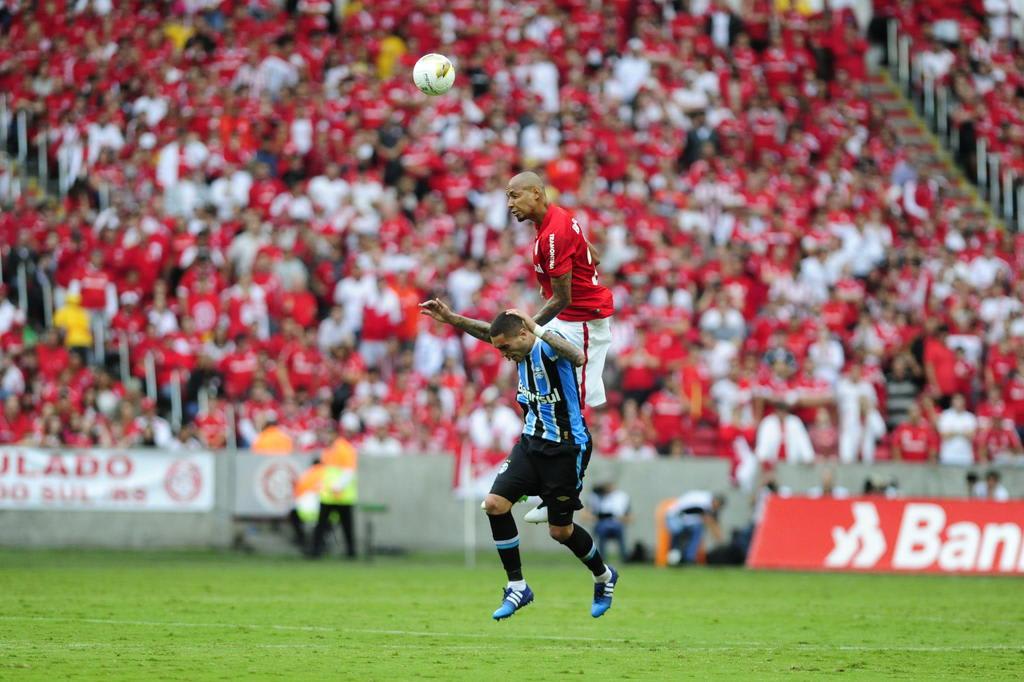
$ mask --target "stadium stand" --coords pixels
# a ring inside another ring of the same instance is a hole
[[[891,79],[873,69],[869,34],[892,59],[884,36],[849,7],[809,15],[783,1],[715,2],[544,0],[501,2],[384,0],[364,5],[309,1],[7,2],[0,16],[0,127],[6,154],[0,166],[3,283],[0,442],[77,446],[246,447],[272,417],[304,450],[325,447],[337,426],[366,452],[457,451],[471,443],[470,424],[482,408],[481,387],[495,382],[502,402],[512,394],[514,377],[495,350],[419,319],[416,303],[435,294],[482,319],[513,303],[532,309],[538,302],[527,256],[531,227],[513,223],[505,210],[504,180],[521,167],[542,170],[560,202],[572,208],[603,255],[600,270],[616,295],[609,406],[589,415],[600,455],[691,454],[746,460],[796,456],[806,444],[848,459],[928,459],[944,449],[934,428],[955,393],[981,421],[970,456],[1023,455],[1017,434],[1024,430],[1024,242],[985,210]],[[1008,167],[1020,167],[1022,57],[971,3],[876,1],[875,23],[893,17],[938,80],[951,83],[962,150],[970,135],[984,137]],[[407,76],[418,54],[441,51],[458,60],[459,88],[445,97],[425,98]],[[900,430],[910,402],[919,406],[925,426]],[[925,39],[955,27],[955,50]]]

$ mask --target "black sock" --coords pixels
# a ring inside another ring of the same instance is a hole
[[[600,576],[605,573],[606,567],[602,557],[589,533],[583,528],[577,524],[573,524],[573,531],[569,538],[562,543],[574,553],[591,571],[594,576]]]
[[[519,548],[519,538],[514,518],[510,511],[500,515],[488,515],[495,544],[509,581],[523,580],[523,576]]]

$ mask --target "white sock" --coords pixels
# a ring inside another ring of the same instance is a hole
[[[599,576],[594,576],[595,583],[602,583],[607,582],[612,579],[612,574],[610,568],[605,564],[605,571]]]
[[[509,581],[506,586],[516,591],[523,591],[527,588],[527,584],[525,580],[519,580],[515,581]]]

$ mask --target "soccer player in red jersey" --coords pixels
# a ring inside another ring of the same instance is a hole
[[[576,368],[580,389],[581,403],[594,407],[605,404],[606,398],[602,375],[611,337],[609,318],[614,310],[613,294],[598,281],[595,254],[580,225],[567,210],[548,201],[543,180],[534,172],[524,172],[511,177],[506,189],[508,209],[517,220],[534,222],[537,232],[533,255],[534,269],[546,302],[533,318],[542,333],[547,330],[555,331],[583,350],[584,364]],[[547,507],[542,504],[525,515],[524,520],[533,523],[547,523]]]
[[[529,220],[535,223],[537,232],[533,255],[534,270],[546,301],[533,318],[540,327],[557,331],[584,350],[586,363],[577,370],[585,403],[593,408],[606,402],[602,373],[611,339],[609,318],[615,310],[612,292],[599,283],[594,252],[580,225],[567,210],[548,201],[543,182],[537,174],[525,171],[511,178],[506,189],[509,210],[518,221]]]

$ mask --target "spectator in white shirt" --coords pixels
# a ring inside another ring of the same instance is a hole
[[[413,350],[413,370],[419,375],[425,377],[434,377],[443,367],[445,358],[444,354],[444,341],[429,329],[421,329],[417,335]]]
[[[117,152],[124,146],[125,142],[123,134],[119,127],[112,121],[108,112],[104,110],[99,116],[97,121],[89,124],[87,129],[88,141],[88,164],[95,163],[103,149],[107,148]]]
[[[873,462],[878,439],[885,433],[886,429],[884,421],[877,408],[877,393],[873,385],[863,377],[861,364],[853,363],[847,376],[839,378],[836,387],[836,399],[839,415],[839,458],[843,463],[854,462],[859,458],[866,463]]]
[[[808,348],[808,358],[813,362],[815,369],[815,377],[828,381],[830,385],[835,385],[839,378],[839,374],[845,362],[845,356],[842,343],[835,339],[828,328],[822,324],[819,330],[817,339]]]
[[[1002,502],[1009,501],[1010,497],[1009,492],[1005,486],[1001,483],[1001,474],[995,469],[987,471],[984,481],[977,481],[972,484],[971,494],[971,498]]]
[[[480,450],[486,452],[502,452],[510,449],[522,432],[522,420],[515,410],[498,401],[499,392],[496,387],[490,386],[481,393],[482,403],[468,417],[468,433],[471,443]]]
[[[340,175],[340,166],[336,163],[328,163],[325,168],[324,174],[314,177],[309,183],[307,192],[315,207],[328,214],[333,213],[339,209],[344,199],[348,198],[350,191],[349,184]]]
[[[282,89],[297,84],[299,77],[299,72],[295,65],[284,58],[280,47],[273,45],[271,54],[261,61],[255,73],[254,83],[256,90],[261,93],[268,93],[274,99]]]
[[[531,61],[519,70],[517,75],[523,80],[530,91],[541,97],[543,111],[552,114],[559,111],[559,73],[557,67],[546,56],[544,51],[537,49],[530,56]]]
[[[807,496],[817,498],[826,497],[824,498],[844,499],[849,497],[849,491],[845,487],[836,485],[834,481],[835,475],[834,469],[827,469],[822,470],[821,477],[821,484],[810,488],[807,492]]]
[[[754,452],[759,462],[771,462],[778,461],[781,448],[785,447],[787,461],[810,464],[814,462],[815,452],[806,425],[793,411],[802,406],[814,407],[817,401],[804,401],[798,390],[785,387],[793,373],[793,368],[780,358],[773,365],[775,377],[782,388],[778,390],[767,387],[757,389],[758,396],[766,406],[773,408],[773,412],[763,417],[757,427]]]
[[[631,430],[628,434],[625,442],[619,446],[616,452],[616,458],[626,461],[639,461],[652,460],[657,458],[657,451],[653,445],[645,439],[645,434],[639,430]]]
[[[24,324],[25,320],[25,316],[7,297],[7,286],[0,282],[0,336],[4,336],[17,324]]]
[[[16,363],[17,356],[16,352],[11,352],[0,356],[0,400],[4,400],[9,396],[22,394],[26,391],[25,375]]]
[[[132,113],[136,116],[142,115],[150,128],[156,127],[168,112],[168,104],[166,98],[162,97],[157,89],[155,80],[150,79],[145,81],[143,95],[135,100],[132,105]]]
[[[977,255],[969,263],[969,280],[974,289],[983,290],[992,286],[1000,275],[1008,276],[1012,273],[1007,263],[996,255],[994,243],[989,242],[984,245],[982,254]]]
[[[233,267],[236,273],[251,273],[258,251],[265,246],[269,245],[271,241],[258,216],[255,212],[247,211],[243,216],[244,229],[232,241],[227,250],[227,258]]]
[[[746,332],[746,325],[745,320],[741,312],[731,305],[725,290],[718,290],[712,306],[707,308],[701,315],[699,324],[701,331],[708,331],[716,340],[737,341],[742,340]]]
[[[523,130],[520,144],[524,160],[536,163],[545,163],[554,159],[558,156],[561,139],[561,134],[546,114],[540,114],[534,123],[526,126]]]
[[[348,339],[352,338],[346,326],[344,315],[344,308],[339,305],[333,305],[329,315],[319,324],[317,339],[317,345],[324,354],[328,353],[334,348],[344,343]]]
[[[950,408],[942,412],[936,423],[941,439],[939,458],[940,463],[968,466],[974,463],[974,455],[973,442],[977,427],[977,421],[976,416],[966,410],[966,402],[963,394],[957,394],[952,399],[952,404]]]
[[[476,261],[471,259],[464,262],[462,266],[452,271],[447,278],[447,287],[455,310],[461,310],[471,306],[476,294],[483,285],[484,281]]]
[[[362,327],[362,318],[364,305],[376,288],[376,283],[374,275],[364,270],[359,260],[357,259],[350,274],[339,281],[334,290],[333,301],[344,309],[345,328],[348,333],[354,334]]]
[[[933,40],[930,46],[918,54],[919,63],[922,75],[930,77],[935,81],[940,80],[946,76],[955,62],[955,54],[937,40]]]
[[[401,442],[389,433],[386,428],[387,422],[368,425],[368,435],[359,442],[359,451],[371,457],[394,457],[402,454],[402,447]]]
[[[809,301],[821,303],[827,299],[830,281],[819,251],[813,250],[800,262],[798,281],[805,288]]]

